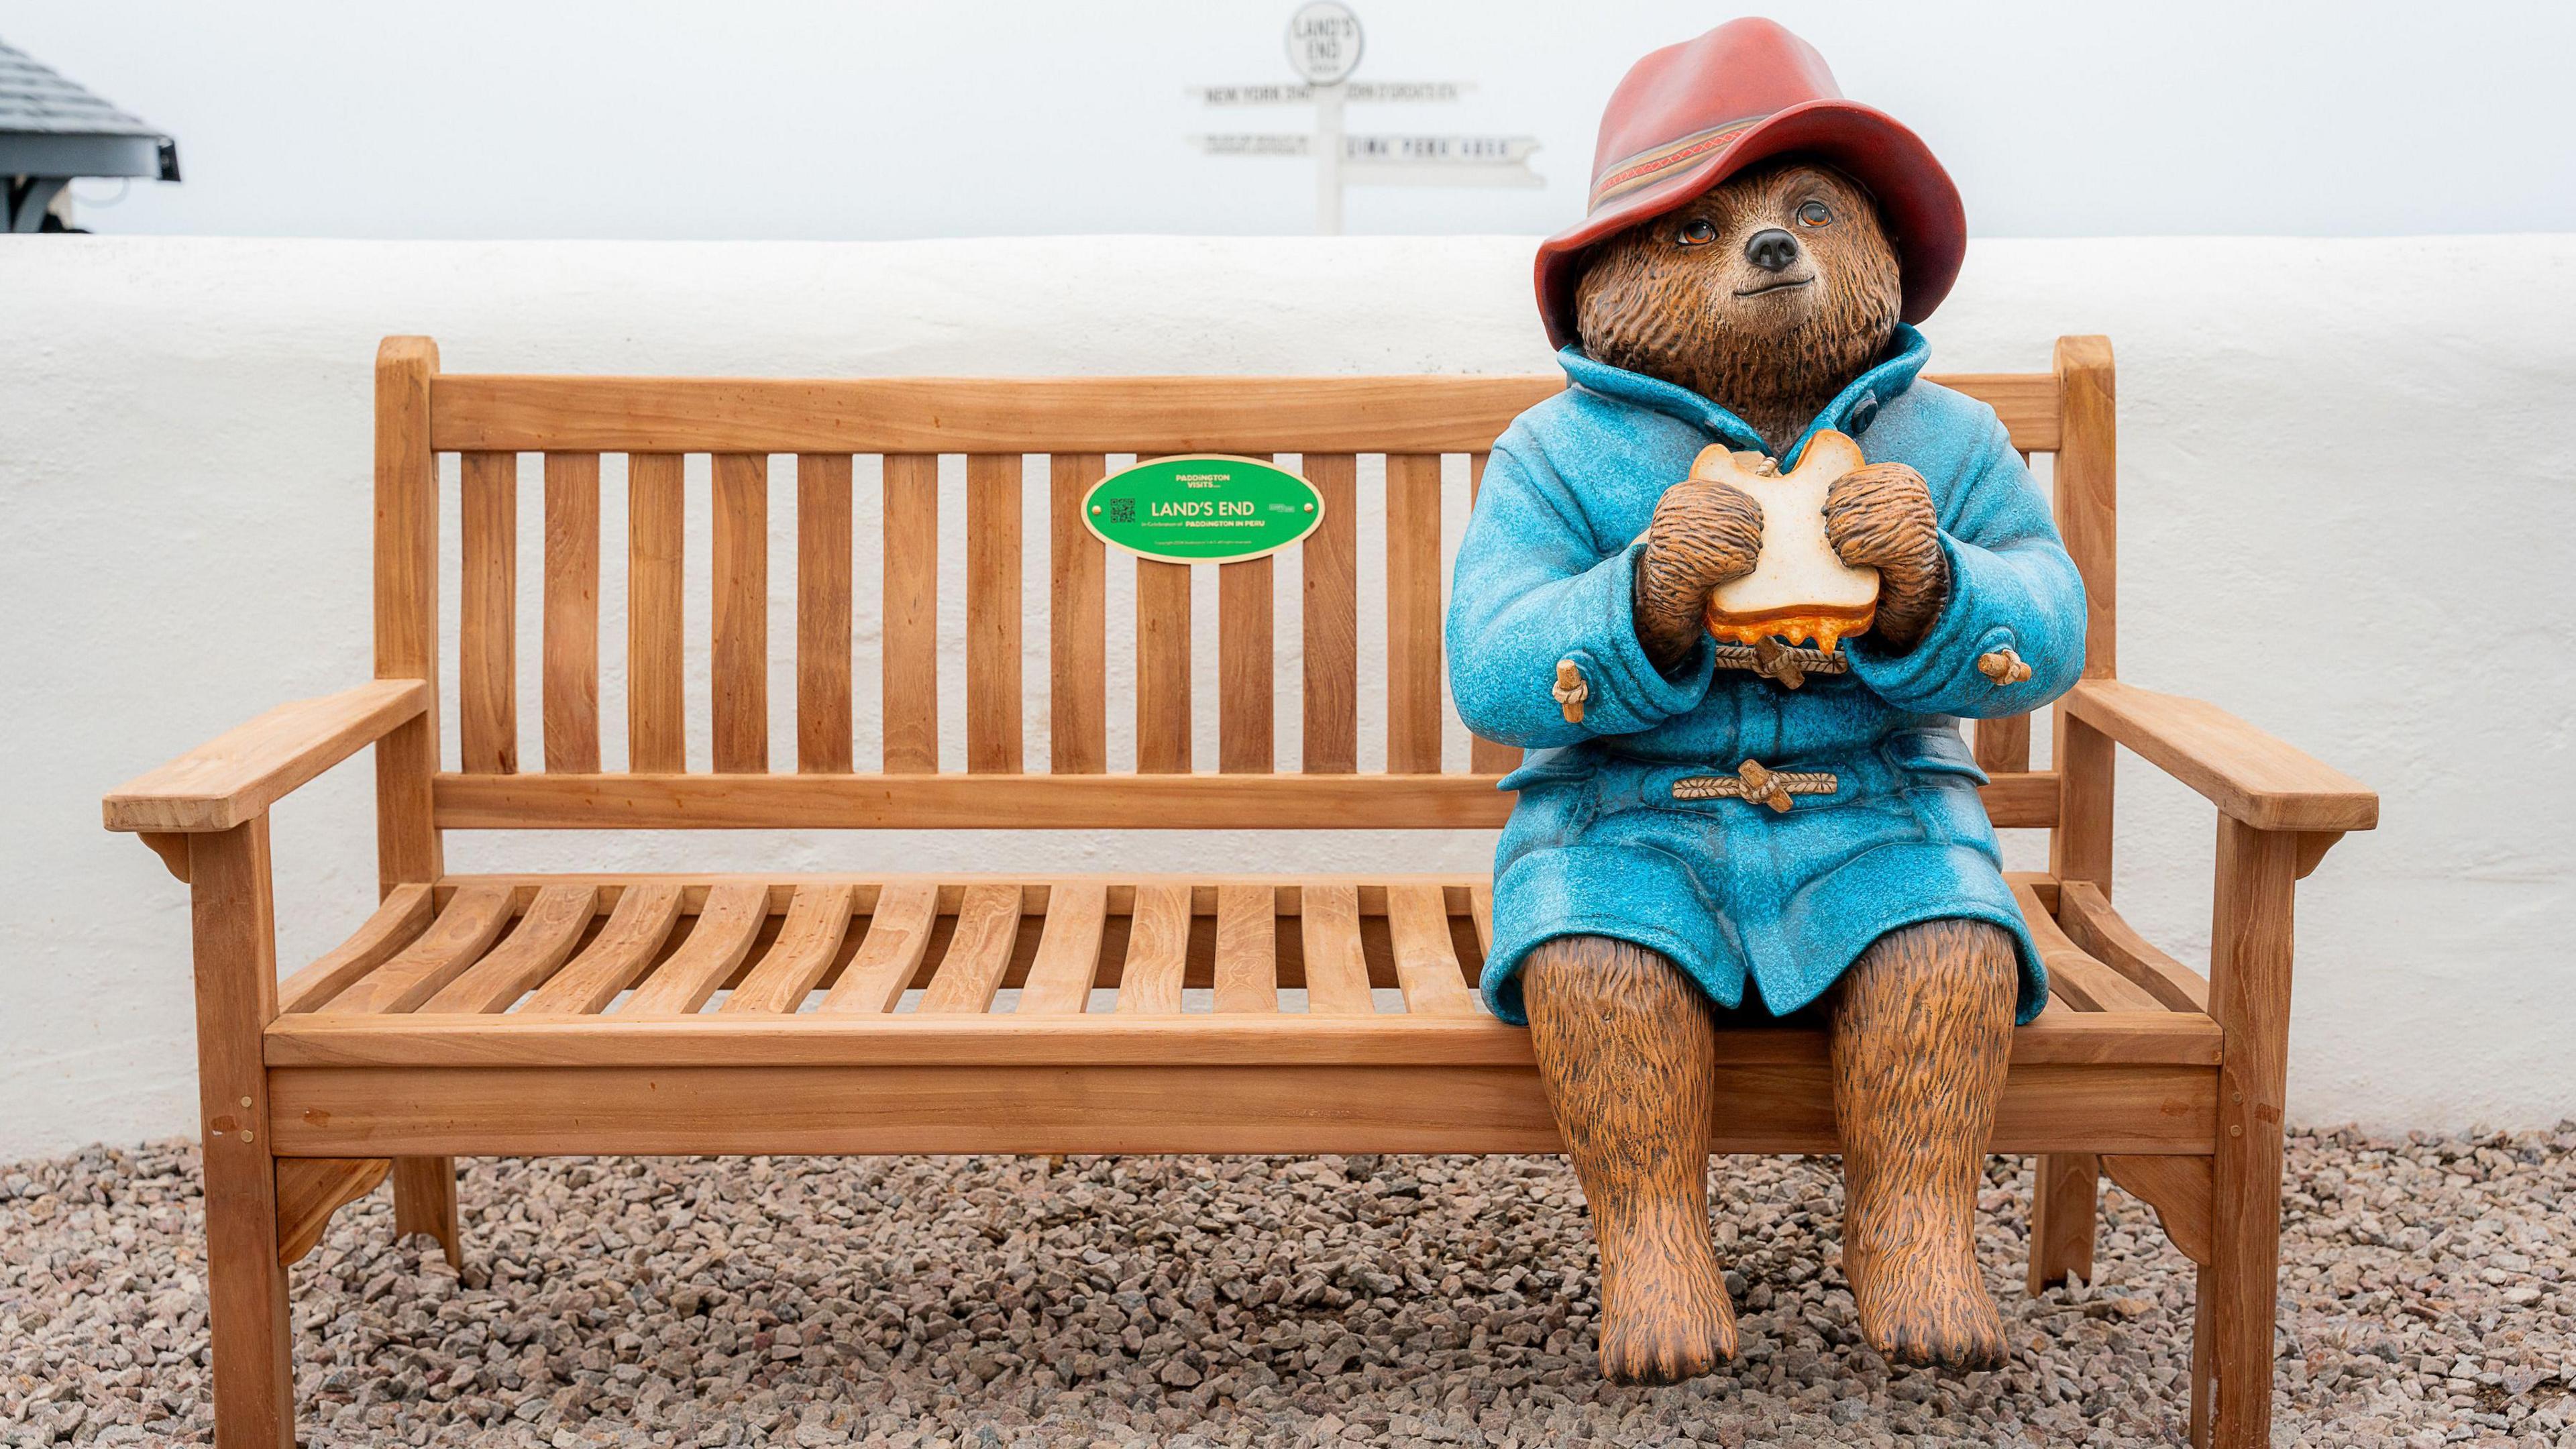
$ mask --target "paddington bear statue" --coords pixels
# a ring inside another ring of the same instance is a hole
[[[1740,20],[1640,61],[1609,102],[1586,219],[1541,248],[1538,302],[1570,387],[1519,417],[1494,447],[1457,562],[1446,636],[1454,697],[1472,730],[1532,752],[1504,785],[1519,795],[1497,853],[1492,940],[1481,988],[1498,1016],[1529,1025],[1544,1086],[1587,1199],[1601,1258],[1600,1366],[1611,1380],[1665,1382],[1705,1372],[1737,1351],[1737,1327],[1711,1237],[1706,1190],[1720,1012],[1821,1012],[1847,1188],[1842,1261],[1864,1338],[1892,1363],[1992,1367],[2006,1344],[1974,1255],[1974,1208],[2015,1026],[2043,1005],[2044,971],[2008,887],[1957,719],[2023,713],[2067,691],[2083,668],[2084,590],[2031,477],[1991,408],[1921,378],[1929,348],[1916,327],[1950,288],[1964,251],[1964,216],[1953,184],[1920,140],[1883,113],[1842,99],[1819,53],[1771,21]],[[1714,590],[1756,570],[1767,524],[1754,494],[1693,467],[1710,446],[1787,471],[1826,430],[1857,441],[1860,461],[1822,493],[1823,535],[1842,566],[1877,571],[1875,618],[1840,646],[1714,639],[1703,623]]]

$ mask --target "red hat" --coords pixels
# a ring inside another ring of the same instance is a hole
[[[1895,243],[1901,265],[1902,321],[1916,322],[1932,313],[1954,282],[1965,248],[1965,216],[1955,185],[1919,137],[1881,111],[1845,100],[1820,53],[1772,20],[1749,18],[1729,22],[1693,40],[1653,52],[1633,67],[1613,94],[1601,123],[1586,218],[1541,245],[1535,265],[1539,304],[1553,346],[1575,340],[1575,291],[1584,249],[1634,224],[1677,208],[1755,163],[1793,152],[1814,155],[1856,179],[1872,192]]]

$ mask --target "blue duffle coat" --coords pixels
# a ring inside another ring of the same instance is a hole
[[[1813,432],[1830,427],[1855,438],[1869,462],[1902,461],[1923,474],[1936,507],[1951,587],[1940,617],[1911,651],[1891,652],[1866,635],[1846,641],[1848,674],[1810,674],[1796,691],[1750,671],[1720,668],[1707,638],[1672,678],[1649,663],[1633,630],[1634,573],[1654,506],[1706,445],[1769,451],[1749,425],[1697,393],[1564,350],[1559,359],[1573,386],[1521,415],[1494,446],[1458,558],[1445,633],[1452,691],[1462,719],[1478,734],[1534,752],[1502,785],[1520,796],[1497,849],[1493,929],[1482,988],[1498,1016],[1524,1021],[1517,972],[1530,949],[1556,935],[1593,934],[1633,941],[1675,961],[1722,1007],[1743,1005],[1748,977],[1766,1010],[1783,1015],[1815,1001],[1880,934],[1944,916],[1988,920],[2013,934],[2022,964],[2021,1020],[2045,1003],[2044,969],[2001,872],[1998,844],[1975,788],[1984,781],[1955,720],[2026,712],[2063,694],[2083,670],[2084,587],[2028,471],[1991,407],[1919,378],[1929,350],[1916,328],[1899,326],[1887,356],[1832,400],[1782,462],[1791,468]],[[1675,780],[1735,774],[1748,758],[1774,770],[1833,773],[1833,793],[1797,795],[1785,814],[1740,798],[1675,798]],[[1560,660],[1574,663],[1588,694],[1581,723],[1567,723],[1553,694]],[[1999,685],[1976,667],[1979,656],[2007,647],[2031,667],[2028,680]]]

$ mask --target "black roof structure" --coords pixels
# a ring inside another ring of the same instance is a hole
[[[69,179],[77,177],[145,177],[174,182],[180,179],[175,140],[138,118],[125,112],[6,43],[0,41],[0,179],[6,182],[6,231],[30,232],[40,230],[52,199]]]

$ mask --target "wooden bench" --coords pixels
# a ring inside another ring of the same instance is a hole
[[[453,1156],[479,1153],[1556,1152],[1525,1033],[1492,1020],[1473,993],[1490,921],[1484,876],[1283,877],[1254,853],[1191,876],[449,875],[444,831],[825,828],[1493,829],[1511,805],[1493,786],[1514,753],[1486,742],[1443,756],[1443,457],[1474,468],[1511,417],[1561,385],[1556,377],[736,380],[441,375],[429,340],[390,338],[376,366],[374,683],[277,709],[108,796],[106,825],[140,834],[192,888],[218,1436],[229,1446],[291,1442],[286,1264],[313,1246],[334,1209],[392,1175],[399,1224],[458,1248]],[[2053,455],[2058,520],[2091,588],[2088,677],[2056,713],[2052,769],[2030,770],[2028,720],[1987,721],[1974,734],[1998,826],[2051,831],[2051,870],[2015,878],[2056,987],[2049,1010],[2020,1032],[1993,1149],[2042,1155],[2030,1285],[2089,1270],[2099,1174],[2144,1197],[2200,1272],[2191,1417],[2196,1441],[2255,1446],[2268,1439],[2293,885],[2341,833],[2375,823],[2369,790],[2210,706],[2116,682],[2112,364],[2103,339],[2062,339],[2052,373],[1945,378],[1994,405],[2027,452]],[[1301,550],[1301,770],[1277,771],[1273,560],[1219,566],[1216,770],[1192,752],[1190,569],[1135,564],[1134,767],[1109,755],[1108,556],[1074,512],[1114,453],[1291,453],[1328,500],[1324,526]],[[274,952],[267,807],[369,744],[376,768],[382,905],[346,943],[280,982]],[[2212,974],[2207,980],[2140,938],[2111,906],[2113,745],[2127,745],[2219,808]],[[1716,1152],[1833,1152],[1837,1144],[1821,1033],[1805,1025],[1743,1025],[1724,1034]],[[964,454],[963,772],[941,764],[938,483],[941,454]],[[625,759],[601,749],[601,455],[627,455]],[[525,671],[515,649],[518,455],[543,453],[542,644]],[[441,455],[458,454],[461,574],[452,658],[441,665]],[[854,759],[853,639],[881,635],[882,759]],[[1046,494],[1045,640],[1023,639],[1026,491]],[[1383,548],[1385,673],[1361,670],[1360,557]],[[769,677],[771,568],[794,576],[794,678]],[[794,454],[794,560],[769,558],[774,454]],[[881,629],[854,631],[853,545],[883,553]],[[711,453],[711,540],[685,538],[690,453]],[[1023,661],[1045,659],[1046,759],[1029,760]],[[1359,771],[1361,697],[1383,697],[1385,771]],[[684,618],[683,554],[712,559],[712,618]],[[770,753],[772,685],[794,690],[794,759]],[[684,639],[708,630],[710,690],[685,687]],[[517,754],[521,702],[542,711],[543,769]],[[853,520],[854,477],[882,476],[883,519]],[[1360,496],[1383,488],[1384,539],[1362,540]],[[687,749],[694,709],[711,711],[711,759]],[[453,678],[456,739],[441,745],[440,677]]]

